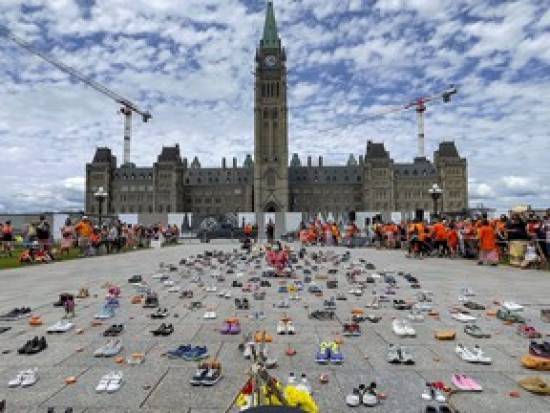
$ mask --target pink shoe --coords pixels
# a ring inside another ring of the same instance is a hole
[[[221,331],[220,329],[221,334],[232,334],[231,332],[232,328],[232,324],[227,322],[224,322]]]
[[[467,391],[473,391],[478,392],[482,391],[482,387],[472,378],[462,374],[463,375],[453,375],[452,381],[460,390]]]

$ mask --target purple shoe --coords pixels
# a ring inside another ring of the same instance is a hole
[[[221,334],[231,334],[232,326],[231,328],[231,323],[225,322],[224,322],[221,330]]]
[[[232,323],[231,323],[229,328],[230,328],[229,334],[233,334],[235,335],[240,333],[241,331],[240,323],[236,322]]]

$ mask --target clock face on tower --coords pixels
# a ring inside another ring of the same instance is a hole
[[[269,55],[265,57],[264,62],[267,67],[272,68],[276,66],[277,64],[277,57],[274,55]]]

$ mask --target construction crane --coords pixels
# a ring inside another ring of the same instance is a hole
[[[132,130],[132,113],[134,112],[141,116],[144,123],[147,123],[153,116],[147,111],[141,110],[138,106],[128,99],[122,96],[96,81],[84,75],[75,69],[44,53],[38,50],[22,39],[12,33],[6,28],[0,26],[0,37],[4,37],[12,41],[24,49],[58,68],[60,70],[75,78],[118,103],[121,105],[119,111],[124,117],[124,164],[130,163],[131,134]]]
[[[431,96],[420,97],[404,105],[399,106],[386,110],[377,113],[377,115],[383,115],[404,110],[415,109],[417,114],[418,132],[418,138],[417,145],[418,157],[425,157],[425,144],[424,121],[424,114],[427,108],[426,104],[433,102],[436,103],[440,98],[443,103],[448,103],[451,101],[451,97],[459,91],[456,85],[450,85],[447,89]]]

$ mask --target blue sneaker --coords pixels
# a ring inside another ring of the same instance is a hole
[[[185,353],[191,350],[192,346],[190,345],[183,345],[181,346],[180,346],[176,349],[167,351],[167,356],[170,358],[182,358]]]
[[[335,342],[334,342],[330,344],[330,362],[334,364],[339,364],[343,363],[344,359],[344,357],[340,349],[340,346]]]
[[[319,347],[319,349],[315,357],[315,361],[320,364],[328,364],[331,357],[330,344],[326,342],[322,342]]]
[[[183,352],[182,356],[181,356],[184,360],[191,361],[195,361],[203,359],[208,357],[209,356],[207,347],[205,346],[198,346],[191,348],[187,351]]]

